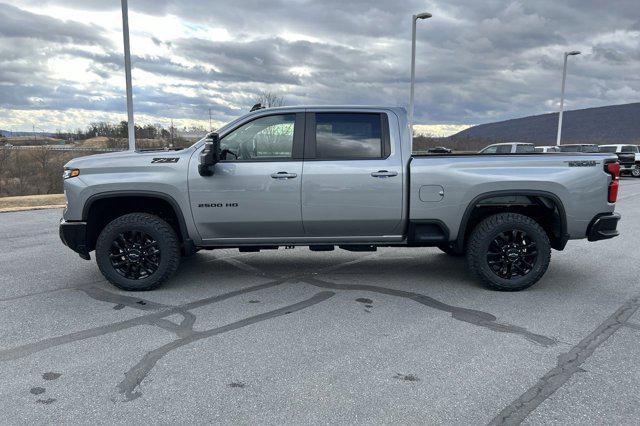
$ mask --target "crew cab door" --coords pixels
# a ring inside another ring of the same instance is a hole
[[[304,228],[307,236],[315,237],[374,237],[400,235],[403,210],[403,176],[402,157],[399,147],[399,134],[396,130],[390,134],[388,113],[358,112],[308,112],[306,118],[304,173],[302,187],[302,212]]]
[[[213,242],[229,243],[236,239],[239,243],[258,241],[262,238],[282,238],[303,236],[301,209],[302,154],[304,133],[304,113],[289,113],[262,116],[246,123],[220,138],[221,149],[230,151],[222,161],[216,164],[214,174],[206,177],[200,176],[197,171],[199,152],[192,156],[189,172],[189,189],[191,206],[195,223],[201,238]]]

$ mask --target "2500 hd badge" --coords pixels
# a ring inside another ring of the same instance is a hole
[[[234,203],[202,203],[198,204],[198,207],[209,208],[228,207],[238,207],[238,203],[236,202]]]

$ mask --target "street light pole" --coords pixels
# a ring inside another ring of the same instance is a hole
[[[412,16],[412,41],[411,64],[411,73],[410,94],[410,98],[408,116],[408,122],[411,133],[411,138],[413,138],[413,127],[414,105],[414,97],[415,75],[415,66],[416,44],[416,24],[418,19],[427,19],[433,16],[429,13],[425,12]]]
[[[135,133],[133,107],[132,90],[131,62],[130,53],[129,31],[128,16],[128,0],[121,0],[122,9],[123,31],[124,52],[125,68],[126,90],[128,122],[128,144],[129,150],[135,150]]]
[[[561,145],[561,137],[563,114],[563,109],[565,86],[566,78],[567,62],[568,56],[572,56],[577,55],[581,53],[580,51],[572,51],[568,52],[564,52],[564,57],[563,72],[561,92],[560,105],[559,117],[558,121],[557,140],[557,146]]]

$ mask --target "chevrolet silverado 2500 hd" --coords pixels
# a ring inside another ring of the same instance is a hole
[[[618,189],[619,166],[615,154],[558,153],[554,155],[530,153],[466,155],[442,154],[411,156],[412,142],[404,108],[365,107],[288,107],[258,110],[236,120],[188,148],[180,150],[131,151],[77,158],[65,165],[64,184],[67,203],[59,229],[62,241],[86,260],[94,249],[98,267],[109,281],[124,290],[147,290],[157,287],[175,272],[181,258],[201,249],[237,248],[241,251],[256,251],[284,246],[306,246],[315,251],[333,250],[335,246],[350,251],[374,251],[379,247],[438,247],[451,256],[466,254],[471,271],[488,287],[500,290],[522,290],[540,280],[549,265],[551,248],[562,251],[569,239],[600,240],[616,236],[619,216],[614,210]]]

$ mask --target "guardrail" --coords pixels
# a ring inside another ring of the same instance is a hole
[[[42,148],[53,151],[65,151],[88,152],[117,152],[127,150],[123,148],[101,148],[83,147],[63,146],[57,145],[17,146],[5,146],[0,146],[0,149],[15,150],[31,150],[42,149]]]

